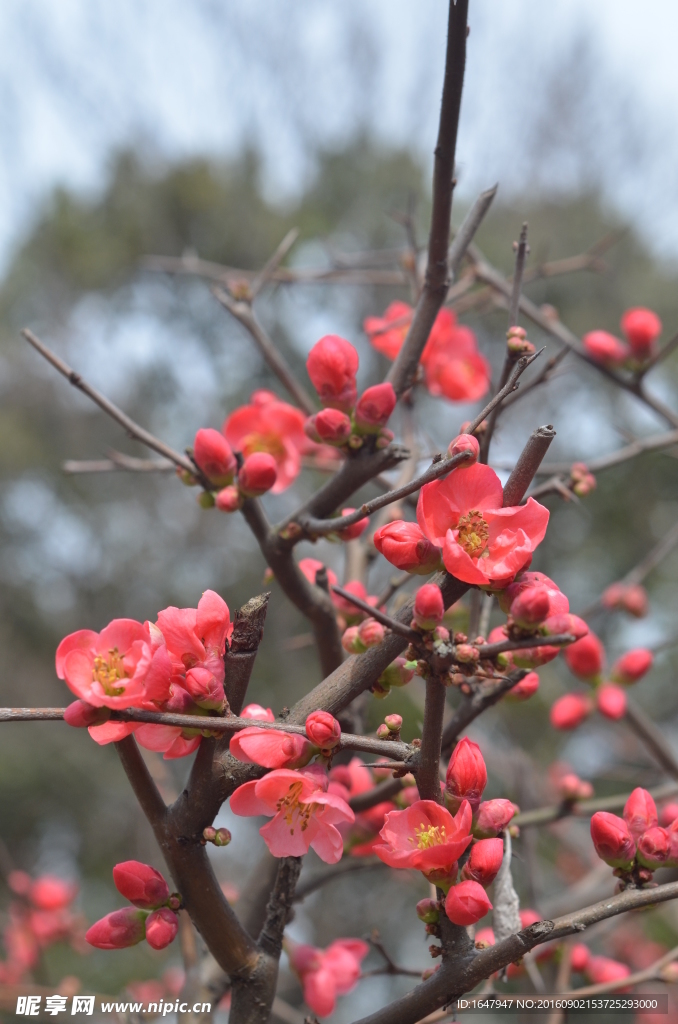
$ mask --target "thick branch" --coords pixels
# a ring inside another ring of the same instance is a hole
[[[439,772],[445,703],[445,687],[440,679],[432,674],[426,681],[426,691],[420,760],[416,778],[420,799],[441,803]]]
[[[556,432],[550,424],[538,428],[533,432],[518,459],[504,488],[504,506],[516,506],[521,502],[538,470]]]
[[[250,677],[262,638],[270,593],[265,593],[251,599],[236,612],[233,631],[228,651],[225,657],[225,691],[231,711],[238,716],[243,706]]]
[[[434,154],[433,197],[427,268],[424,286],[409,331],[398,356],[390,370],[388,377],[398,395],[409,388],[414,380],[421,355],[437,315],[446,297],[449,284],[448,250],[449,244],[456,142],[465,66],[468,0],[451,0],[449,7],[448,33],[444,80],[438,138]]]
[[[302,857],[288,857],[280,859],[279,863],[276,882],[267,906],[266,917],[259,939],[259,946],[270,956],[278,959],[281,951],[283,934],[294,899],[296,887],[301,869],[302,863]]]

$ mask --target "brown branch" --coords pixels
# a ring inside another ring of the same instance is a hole
[[[24,329],[20,332],[24,338],[54,367],[75,387],[96,403],[99,407],[124,428],[130,436],[164,456],[176,465],[195,475],[199,475],[193,462],[184,455],[177,452],[140,426],[101,393],[86,382],[82,377],[38,339],[32,331]]]
[[[387,866],[381,861],[376,859],[360,858],[347,858],[331,869],[319,873],[297,886],[294,898],[295,903],[301,902],[314,892],[328,884],[341,879],[346,875]]]
[[[459,268],[469,246],[476,234],[497,193],[498,184],[482,192],[469,210],[455,235],[449,248],[448,257],[449,272],[452,280],[456,279]]]
[[[513,506],[519,504],[525,495],[534,477],[539,470],[542,461],[556,433],[550,424],[538,428],[533,432],[518,459],[504,488],[504,506]]]
[[[310,395],[297,379],[291,368],[259,321],[249,301],[235,300],[229,293],[218,287],[213,287],[212,293],[219,303],[236,319],[243,325],[250,334],[260,351],[266,363],[294,400],[307,415],[311,415],[317,411],[317,406]]]
[[[426,484],[446,475],[473,457],[472,450],[466,450],[446,459],[440,455],[435,456],[433,463],[421,476],[402,486],[389,491],[367,502],[350,514],[331,519],[318,519],[303,515],[297,520],[306,535],[312,537],[335,533],[355,524],[367,516],[417,491]]]
[[[424,285],[407,336],[387,378],[399,396],[410,387],[415,377],[421,355],[437,315],[446,297],[449,286],[449,271],[448,256],[456,143],[465,66],[468,0],[450,0],[445,70],[438,138],[434,153],[433,196],[427,267]]]
[[[258,940],[260,947],[270,956],[278,960],[282,949],[282,940],[284,931],[292,905],[295,900],[295,890],[301,870],[302,862],[302,857],[286,857],[279,860],[276,882],[268,903],[266,913],[266,918]]]
[[[250,677],[262,638],[270,593],[265,593],[251,599],[235,613],[233,632],[225,658],[225,690],[230,710],[238,716],[244,703]]]
[[[658,727],[632,699],[627,697],[625,720],[656,761],[672,779],[678,780],[678,762],[671,745]]]
[[[637,376],[641,379],[657,365],[673,353],[678,347],[678,334],[675,334],[645,365],[640,371]]]
[[[490,644],[476,645],[482,659],[492,659],[501,653],[546,645],[553,646],[572,644],[576,638],[573,634],[559,634],[551,636],[538,635],[525,637],[518,640],[512,640],[508,639]]]
[[[403,781],[399,778],[385,779],[372,789],[354,796],[348,801],[350,806],[356,814],[367,810],[375,806],[380,803],[390,800],[400,792],[404,787]]]
[[[519,388],[518,379],[527,367],[542,354],[543,349],[528,356],[521,356],[517,362],[506,383],[502,389],[498,391],[486,406],[475,418],[467,428],[466,433],[473,434],[494,409],[501,405],[507,397]]]
[[[142,459],[111,451],[109,459],[95,460],[66,460],[62,465],[62,470],[69,475],[123,471],[145,473],[166,472],[175,472],[175,464],[168,459]]]
[[[251,301],[253,301],[292,248],[299,236],[299,229],[295,227],[288,231],[274,252],[260,271],[255,276],[250,283],[250,289]]]
[[[446,691],[441,679],[432,673],[426,680],[426,692],[420,758],[416,777],[420,800],[432,800],[438,803],[442,802],[439,773]]]
[[[328,269],[320,269],[316,267],[305,267],[297,268],[279,267],[268,275],[268,280],[280,284],[314,284],[323,285],[330,284],[359,286],[372,285],[389,287],[406,286],[409,278],[402,269],[382,269],[335,267]],[[150,255],[140,261],[141,269],[155,273],[197,277],[216,284],[229,287],[244,281],[253,282],[257,276],[257,272],[243,268],[237,268],[212,262],[192,255],[178,257]],[[389,255],[391,249],[384,252]],[[393,250],[399,254],[402,250]]]

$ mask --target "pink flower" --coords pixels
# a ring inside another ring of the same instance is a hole
[[[622,688],[612,683],[604,683],[596,692],[596,702],[598,710],[603,716],[613,720],[617,720],[623,717],[626,713],[627,701],[626,694]]]
[[[166,948],[175,938],[178,932],[178,916],[166,906],[152,912],[145,921],[145,937],[149,945],[154,949],[158,950]]]
[[[270,708],[266,709],[255,703],[251,703],[242,709],[241,713],[241,717],[247,719],[254,719],[272,722],[275,722],[275,716],[273,712]]]
[[[539,688],[539,676],[537,672],[530,671],[524,678],[509,690],[506,696],[509,701],[525,701],[534,695]]]
[[[629,358],[631,351],[627,345],[610,333],[602,330],[596,330],[586,334],[581,340],[585,351],[594,361],[610,367],[616,367],[621,365]]]
[[[325,950],[285,940],[285,946],[292,970],[298,975],[303,987],[304,1000],[312,1011],[319,1016],[327,1016],[333,1013],[336,1003],[336,997],[350,992],[355,986],[361,974],[361,962],[370,950],[365,942],[355,939],[338,939]]]
[[[320,339],[311,349],[306,363],[309,376],[324,406],[330,406],[345,412],[350,411],[355,404],[357,396],[356,376],[360,359],[355,348],[347,340],[335,335],[327,335]]]
[[[221,487],[232,483],[236,468],[236,461],[230,446],[223,434],[216,430],[209,428],[202,428],[197,431],[194,442],[193,452],[195,461],[209,479]]]
[[[147,914],[143,911],[131,907],[127,907],[108,914],[90,927],[86,933],[85,938],[90,945],[104,949],[120,949],[136,945],[145,938],[145,925]]]
[[[378,645],[383,641],[385,634],[385,627],[373,618],[366,618],[357,628],[358,646],[362,644],[360,653],[365,650]]]
[[[341,727],[339,723],[330,713],[321,710],[313,712],[307,717],[305,725],[306,733],[311,743],[324,750],[336,747],[341,739]]]
[[[339,822],[354,822],[355,815],[344,799],[327,792],[327,779],[319,772],[298,772],[287,769],[279,769],[271,772],[262,779],[243,784],[232,795],[230,805],[233,812],[245,816],[271,815],[273,819],[259,830],[274,857],[303,856],[311,846],[325,863],[336,863],[341,859],[343,848],[341,835],[335,826]]]
[[[75,695],[94,707],[125,708],[138,706],[144,701],[163,701],[169,692],[171,667],[167,652],[152,639],[148,626],[131,619],[115,619],[99,633],[89,630],[81,630],[69,635],[59,644],[56,654],[56,671]]]
[[[246,457],[243,464],[238,473],[238,486],[240,493],[246,497],[259,497],[273,488],[276,482],[278,462],[271,453],[264,451],[255,451]]]
[[[232,755],[243,762],[274,769],[287,768],[300,768],[309,763],[314,752],[312,746],[305,737],[299,734],[286,733],[278,730],[263,729],[256,727],[249,727],[233,735],[230,741],[229,750]]]
[[[558,780],[558,788],[563,799],[567,801],[573,801],[590,798],[593,794],[593,788],[590,783],[581,779],[574,773],[566,773]]]
[[[215,506],[221,511],[227,513],[232,513],[239,510],[243,506],[244,499],[236,485],[229,485],[218,492],[215,497]]]
[[[432,395],[445,397],[452,401],[471,402],[483,397],[488,391],[491,371],[488,361],[478,352],[475,335],[470,328],[457,324],[455,314],[444,307],[438,314],[421,359],[424,368],[427,387]]]
[[[486,465],[476,464],[469,467],[455,469],[444,479],[431,482],[421,489],[417,509],[417,520],[424,534],[435,545],[443,548],[443,562],[450,573],[466,583],[485,585],[509,583],[525,565],[545,534],[549,516],[548,510],[529,497],[525,505],[503,508],[502,485],[496,473]]]
[[[375,548],[394,566],[409,573],[427,575],[440,568],[441,549],[430,542],[416,523],[396,521],[387,524],[376,531],[374,535]]]
[[[159,612],[157,626],[163,637],[175,671],[182,675],[195,667],[208,669],[219,682],[223,683],[224,673],[223,658],[227,642],[233,630],[228,607],[222,598],[212,590],[206,590],[199,601],[197,609],[169,607]]]
[[[477,881],[465,880],[449,889],[445,903],[445,910],[448,917],[454,924],[465,926],[475,923],[483,918],[493,907],[484,889]]]
[[[32,905],[41,910],[52,911],[64,909],[74,900],[78,890],[77,885],[65,881],[55,876],[49,875],[43,875],[36,879],[30,886],[28,893]]]
[[[397,402],[397,398],[392,385],[388,381],[366,389],[357,402],[354,412],[356,426],[361,433],[376,433],[387,424]]]
[[[638,307],[627,310],[622,317],[621,322],[622,331],[628,340],[634,355],[642,360],[652,355],[654,344],[662,329],[662,323],[657,314],[647,308]]]
[[[432,800],[418,800],[405,810],[388,812],[380,834],[381,844],[375,845],[374,852],[380,859],[393,868],[411,868],[422,871],[427,877],[433,876],[440,884],[449,883],[456,874],[458,858],[472,841],[470,835],[472,812],[469,803],[464,800],[455,816]]]
[[[256,452],[265,452],[272,455],[277,465],[277,479],[272,489],[273,493],[279,493],[286,489],[299,474],[301,466],[301,454],[309,443],[304,431],[305,416],[302,412],[289,404],[281,401],[270,392],[258,391],[252,395],[250,405],[240,407],[230,414],[222,428],[224,435],[234,450],[242,452],[244,458]]]
[[[113,878],[116,888],[123,896],[140,909],[155,909],[166,903],[170,894],[168,885],[161,873],[152,867],[137,861],[132,860],[116,864],[113,869]]]
[[[363,326],[372,346],[391,360],[395,360],[408,332],[413,313],[412,307],[405,302],[395,301],[388,306],[382,317],[369,317],[365,319]]]

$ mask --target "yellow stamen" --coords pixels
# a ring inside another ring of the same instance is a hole
[[[97,655],[94,659],[92,671],[94,681],[99,682],[107,696],[118,696],[124,694],[124,687],[116,685],[119,680],[128,678],[120,655],[117,648],[109,649],[107,656]]]
[[[471,510],[459,519],[457,541],[464,551],[471,557],[481,557],[487,547],[489,539],[489,526],[479,511]]]
[[[444,845],[447,841],[445,826],[424,825],[423,823],[419,826],[415,826],[414,832],[416,836],[417,848],[421,850],[430,848],[439,845]],[[410,837],[410,842],[414,843],[415,839]]]

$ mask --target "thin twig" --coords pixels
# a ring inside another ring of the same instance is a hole
[[[508,395],[517,390],[519,386],[518,379],[525,369],[541,355],[544,350],[542,349],[528,356],[521,356],[517,362],[505,385],[491,400],[487,405],[475,418],[468,427],[466,432],[473,435],[475,432],[492,411],[500,405]]]
[[[264,266],[251,281],[250,286],[251,301],[253,301],[274,272],[289,252],[298,238],[300,233],[298,228],[295,227],[289,230]]]
[[[629,797],[629,792],[620,795],[593,798],[574,802],[564,801],[558,804],[521,812],[512,819],[512,824],[516,824],[522,828],[547,824],[572,816],[579,817],[585,817],[602,810],[613,811],[624,807]],[[662,800],[678,794],[678,782],[673,782],[648,790],[649,794],[656,800]]]
[[[660,972],[662,968],[672,963],[678,959],[678,946],[676,946],[645,969],[635,972],[623,978],[618,978],[612,981],[587,986],[571,990],[568,994],[574,999],[599,995],[617,991],[650,980],[662,980]]]
[[[23,329],[20,334],[54,367],[75,387],[96,403],[99,407],[124,428],[130,436],[167,458],[176,465],[186,470],[193,475],[198,475],[195,464],[185,456],[177,452],[136,423],[101,393],[90,385],[74,370],[53,352],[28,329]]]
[[[660,729],[631,698],[627,698],[625,720],[654,758],[673,779],[678,780],[678,761],[671,746]]]
[[[422,639],[421,634],[381,611],[344,588],[337,585],[331,585],[331,590],[388,628],[413,643],[420,643]]]

